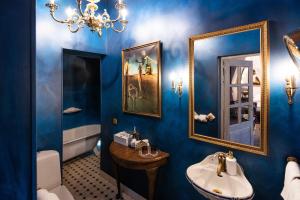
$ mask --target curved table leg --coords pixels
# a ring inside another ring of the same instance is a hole
[[[155,192],[156,176],[157,178],[158,166],[157,168],[147,169],[146,172],[148,179],[148,200],[153,200],[154,198]]]
[[[122,197],[120,185],[120,177],[119,172],[120,174],[119,169],[119,165],[117,163],[113,162],[113,166],[117,182],[117,186],[118,192],[116,196],[116,199],[122,199]]]

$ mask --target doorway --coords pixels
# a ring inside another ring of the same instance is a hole
[[[221,133],[221,138],[230,141],[249,145],[260,146],[260,142],[258,138],[260,137],[260,122],[259,118],[260,114],[260,81],[256,73],[255,63],[259,58],[259,54],[248,54],[246,55],[221,57],[220,61],[221,73]]]
[[[62,123],[62,150],[63,172],[63,182],[77,199],[82,199],[92,195],[86,192],[85,186],[88,190],[97,189],[94,187],[88,187],[88,181],[96,182],[93,178],[97,177],[96,174],[100,167],[101,141],[101,76],[100,72],[101,64],[101,55],[99,54],[72,50],[63,49],[63,93],[62,114],[63,112]],[[89,176],[92,166],[95,174]],[[93,196],[98,197],[97,192],[93,191]]]

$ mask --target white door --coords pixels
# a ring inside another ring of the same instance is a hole
[[[222,85],[221,89],[222,103],[221,107],[222,113],[222,139],[228,140],[234,142],[251,145],[253,144],[253,128],[254,124],[253,109],[253,65],[252,61],[248,61],[229,59],[221,59],[222,65],[222,71],[221,69],[222,77]]]

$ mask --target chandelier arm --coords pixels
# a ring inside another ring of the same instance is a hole
[[[51,16],[56,22],[61,23],[67,23],[70,21],[66,20],[61,20],[57,19],[54,15],[54,12],[51,12],[50,14]]]
[[[78,25],[77,28],[73,30],[71,27],[71,24],[68,24],[68,28],[71,33],[75,33],[79,31],[80,27]]]
[[[109,21],[112,23],[114,23],[120,20],[121,19],[121,15],[119,14],[117,18]]]
[[[83,17],[84,16],[82,10],[82,0],[77,0],[78,10],[81,16]]]
[[[120,33],[124,31],[125,29],[125,25],[122,25],[122,29],[117,29],[113,27],[115,26],[111,26],[112,29],[116,32]]]

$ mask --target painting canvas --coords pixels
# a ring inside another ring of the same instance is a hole
[[[123,112],[148,116],[157,117],[161,117],[161,62],[160,41],[151,43],[135,47],[123,50],[122,53],[122,71],[123,97]]]

